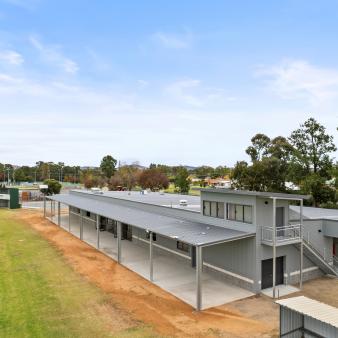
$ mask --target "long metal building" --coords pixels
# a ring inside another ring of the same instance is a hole
[[[199,310],[263,292],[272,297],[277,297],[298,290],[294,285],[298,282],[301,289],[303,281],[326,274],[337,275],[335,267],[304,241],[303,200],[309,196],[221,189],[202,189],[200,197],[166,194],[155,192],[110,192],[75,190],[67,194],[50,196],[50,206],[44,209],[46,217],[111,257]],[[297,216],[291,219],[290,202],[299,204]],[[322,233],[315,231],[310,237],[323,244],[317,237],[323,237]],[[326,254],[334,255],[328,246]]]

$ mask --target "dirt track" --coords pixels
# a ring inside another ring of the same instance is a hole
[[[278,315],[278,307],[266,298],[259,296],[214,308],[197,313],[188,305],[119,264],[55,225],[44,219],[39,211],[25,210],[13,212],[14,217],[23,221],[38,232],[61,252],[74,270],[99,287],[105,292],[111,296],[114,307],[118,307],[119,311],[129,315],[132,320],[138,320],[150,325],[162,336],[187,337],[277,337]]]

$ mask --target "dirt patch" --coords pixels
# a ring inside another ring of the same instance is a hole
[[[278,320],[278,307],[269,300],[259,296],[206,310],[198,313],[190,306],[126,268],[118,264],[111,259],[75,237],[44,219],[39,211],[33,210],[21,210],[12,213],[14,217],[24,222],[38,232],[61,252],[73,268],[85,278],[99,287],[109,295],[111,304],[103,308],[103,312],[107,314],[111,305],[124,314],[128,314],[131,318],[153,326],[160,335],[179,337],[272,337],[277,336]]]

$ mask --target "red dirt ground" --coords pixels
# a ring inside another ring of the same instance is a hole
[[[50,222],[42,217],[41,211],[31,210],[19,210],[12,213],[14,217],[35,230],[61,252],[73,269],[111,296],[114,306],[129,315],[131,319],[140,321],[152,326],[159,335],[177,337],[277,337],[278,319],[278,308],[272,301],[259,296],[206,310],[198,313],[190,306],[126,268],[118,264],[113,260]]]

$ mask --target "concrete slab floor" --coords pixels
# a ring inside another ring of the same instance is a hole
[[[301,290],[291,285],[277,285],[276,288],[276,296],[277,298],[285,296],[299,291]],[[269,288],[262,290],[261,293],[271,298],[273,298],[273,288]]]
[[[173,254],[169,254],[154,246],[153,259],[153,283],[192,306],[196,307],[196,270],[190,266],[190,260],[180,259]],[[206,309],[255,295],[247,290],[231,284],[206,272],[202,272],[202,309]],[[149,248],[131,241],[126,240],[122,240],[122,260],[121,264],[149,280],[150,276],[149,253]],[[117,240],[112,233],[105,231],[100,231],[100,250],[115,260],[117,260]],[[84,224],[83,235],[84,241],[96,248],[97,232],[93,221],[93,225],[88,224]],[[71,228],[71,233],[78,237],[80,233],[80,223],[72,219]],[[61,226],[68,231],[68,215],[61,215]],[[57,223],[57,217],[52,220]]]

